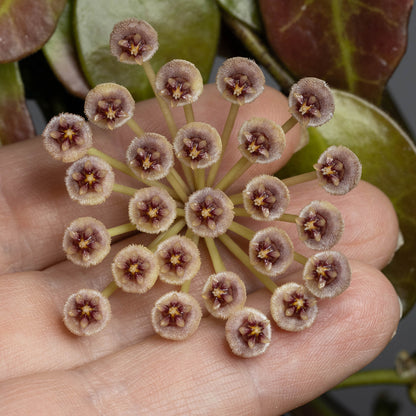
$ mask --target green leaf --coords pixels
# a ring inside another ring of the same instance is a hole
[[[80,60],[88,82],[93,86],[103,82],[116,82],[126,86],[137,100],[146,99],[153,95],[142,68],[117,62],[116,58],[109,53],[109,37],[115,23],[126,18],[134,16],[139,19],[146,20],[157,30],[159,37],[159,49],[152,59],[151,64],[156,72],[165,63],[173,59],[183,59],[193,62],[198,68],[207,82],[215,54],[219,35],[220,23],[220,15],[215,0],[176,0],[172,3],[160,0],[90,0],[76,0],[75,15],[76,35]]]
[[[388,79],[400,61],[406,49],[408,20],[413,0],[392,1],[388,0],[353,1],[349,0],[301,0],[297,1],[277,0],[259,0],[260,7],[268,40],[275,53],[297,79],[306,76],[313,76],[324,79],[334,87],[350,91],[376,103],[380,102],[381,94]]]
[[[27,139],[35,135],[34,128],[26,106],[25,99],[24,89],[17,63],[0,64],[0,144],[7,144]]]
[[[217,0],[218,4],[227,12],[232,16],[237,19],[244,23],[252,29],[260,33],[263,30],[259,8],[256,0]]]
[[[363,179],[379,187],[391,200],[394,205],[399,218],[400,228],[403,235],[405,244],[397,251],[393,260],[383,271],[392,282],[403,303],[405,312],[409,311],[416,300],[416,151],[415,145],[402,129],[383,112],[371,104],[351,94],[340,91],[334,91],[336,110],[332,120],[319,128],[309,128],[310,136],[310,143],[299,152],[294,155],[287,166],[279,173],[279,177],[285,177],[309,171],[312,163],[316,161],[321,152],[331,145],[343,144],[355,152],[361,160],[363,167]]]
[[[55,75],[70,93],[81,98],[85,97],[89,90],[89,86],[82,72],[78,59],[72,28],[73,0],[67,2],[67,4],[58,22],[57,28],[52,36],[44,46],[43,51],[48,62]]]
[[[53,33],[59,17],[65,5],[66,0],[2,0],[0,3],[0,63],[3,63],[16,61],[40,49],[42,46]]]

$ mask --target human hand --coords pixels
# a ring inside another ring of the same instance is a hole
[[[392,337],[399,320],[399,304],[394,289],[379,270],[388,263],[395,249],[398,235],[398,224],[393,208],[385,195],[364,181],[345,196],[330,196],[314,181],[290,187],[291,201],[288,212],[297,212],[311,200],[319,199],[331,201],[342,212],[345,224],[344,236],[335,248],[349,257],[352,270],[351,286],[337,298],[320,301],[318,317],[312,327],[299,333],[284,332],[273,325],[272,343],[264,355],[251,359],[242,359],[231,354],[224,338],[224,323],[209,316],[204,317],[196,333],[182,342],[167,341],[154,334],[150,318],[150,311],[156,299],[169,290],[166,284],[159,282],[145,295],[133,295],[118,291],[111,296],[112,320],[101,333],[88,337],[77,337],[68,332],[62,322],[62,308],[69,295],[84,287],[102,290],[111,280],[110,264],[117,251],[131,242],[149,243],[149,238],[138,235],[114,243],[110,255],[99,265],[86,269],[76,266],[65,259],[61,242],[64,229],[75,218],[86,215],[96,217],[111,227],[127,222],[127,196],[114,194],[102,206],[84,207],[70,200],[63,183],[66,166],[50,159],[38,138],[2,148],[0,152],[1,185],[0,206],[0,229],[2,238],[0,304],[0,408],[3,414],[63,415],[68,414],[142,415],[177,414],[277,415],[310,401],[365,365],[378,355]],[[236,123],[237,129],[244,120],[255,115],[272,119],[281,124],[288,118],[286,99],[274,90],[267,89],[256,101],[241,108]],[[195,119],[210,123],[221,132],[229,104],[220,100],[215,88],[208,85],[195,107]],[[241,274],[249,293],[247,304],[268,313],[270,294],[221,246],[221,254],[227,268]],[[132,135],[126,126],[111,133],[94,128],[95,146],[122,160]],[[135,116],[143,129],[168,135],[154,99],[137,104]],[[287,161],[298,145],[299,129],[292,129],[287,136],[287,148],[281,159],[273,164],[252,167],[233,189],[238,191],[249,175],[274,172]],[[203,266],[199,275],[192,281],[190,293],[199,299],[202,285],[212,271],[207,253],[201,249]],[[295,249],[306,256],[312,252],[300,243],[292,224],[278,223],[293,238]],[[291,266],[279,282],[301,281],[301,265]],[[230,166],[240,157],[230,145],[223,166]],[[130,178],[118,173],[117,182],[133,185]],[[178,126],[184,123],[182,112],[175,111]],[[254,229],[265,224],[250,224]]]

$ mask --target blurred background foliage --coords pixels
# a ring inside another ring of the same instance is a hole
[[[314,76],[324,79],[335,89],[336,111],[333,120],[319,129],[308,129],[309,142],[278,175],[282,177],[305,172],[323,149],[332,144],[344,144],[357,153],[363,164],[363,177],[383,190],[391,199],[398,214],[404,241],[391,263],[384,271],[395,286],[407,314],[416,302],[416,149],[410,132],[385,87],[405,53],[408,39],[408,22],[414,0],[368,0],[364,1],[342,0],[163,0],[5,0],[0,1],[0,142],[4,145],[34,137],[43,129],[44,121],[61,112],[66,111],[83,114],[83,98],[91,87],[103,82],[117,82],[129,88],[137,101],[153,96],[145,75],[135,68],[119,64],[109,52],[108,39],[113,26],[118,21],[131,16],[149,21],[159,33],[160,48],[152,62],[156,70],[171,59],[178,58],[189,60],[198,67],[207,83],[216,55],[238,54],[251,57],[260,63],[285,94],[300,77]],[[299,410],[293,414],[349,414],[325,397]],[[395,415],[398,408],[384,397],[374,407],[374,415]]]

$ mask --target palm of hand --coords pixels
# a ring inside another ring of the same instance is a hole
[[[250,361],[231,356],[224,339],[223,323],[206,316],[196,333],[184,342],[169,342],[153,334],[149,313],[156,299],[168,290],[167,284],[159,283],[147,294],[139,297],[118,292],[111,297],[113,319],[104,331],[92,337],[79,338],[69,334],[62,322],[62,307],[69,295],[82,287],[103,289],[111,279],[110,263],[116,252],[130,242],[149,242],[139,236],[114,243],[111,254],[98,266],[84,270],[65,260],[61,245],[62,231],[73,218],[86,215],[97,217],[109,227],[127,222],[127,197],[114,195],[102,206],[85,208],[69,200],[63,185],[65,166],[50,160],[37,139],[1,149],[0,157],[1,177],[0,211],[2,283],[0,290],[0,407],[7,414],[64,414],[68,413],[121,415],[150,414],[201,414],[254,415],[279,414],[316,397],[373,359],[391,338],[399,319],[399,305],[393,288],[379,270],[389,261],[395,248],[398,232],[397,220],[388,199],[372,186],[363,182],[352,192],[342,197],[330,197],[314,182],[294,186],[291,190],[290,212],[297,212],[312,199],[325,199],[335,204],[343,214],[346,229],[337,249],[350,257],[353,274],[350,288],[335,300],[321,301],[318,319],[311,328],[301,333],[289,333],[275,329],[270,347],[264,355]],[[287,117],[287,105],[284,98],[269,88],[257,101],[241,109],[236,125],[254,115],[268,117],[281,124]],[[226,267],[242,275],[250,294],[246,303],[267,313],[270,294],[251,279],[244,267],[225,251],[221,251]],[[208,86],[196,108],[196,119],[208,122],[221,131],[228,104],[214,102],[216,91]],[[123,126],[112,138],[103,131],[95,130],[96,146],[121,159],[131,135]],[[146,131],[160,131],[162,122],[152,115],[158,114],[155,101],[137,104],[136,115]],[[299,131],[295,129],[288,134],[288,146],[282,158],[271,166],[249,170],[245,178],[254,174],[274,172],[287,161],[298,145]],[[205,279],[211,271],[205,266],[191,287],[191,293],[198,297]],[[281,281],[300,280],[300,268],[292,265]],[[239,157],[229,150],[223,167],[231,165]],[[245,183],[241,180],[232,186],[235,193]],[[209,264],[208,254],[202,251],[203,264]],[[281,226],[294,236],[293,226]],[[303,246],[297,251],[310,254]],[[184,122],[178,112],[178,124]],[[259,225],[247,222],[254,228]]]

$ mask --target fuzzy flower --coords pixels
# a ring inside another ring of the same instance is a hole
[[[168,229],[176,217],[176,202],[165,190],[155,187],[139,189],[129,203],[129,213],[130,221],[135,224],[138,230],[146,233],[155,234]]]
[[[156,303],[152,311],[152,322],[155,332],[164,338],[172,340],[182,340],[187,338],[195,332],[199,325],[202,316],[202,312],[198,302],[189,294],[182,292],[169,292],[160,298]]]
[[[326,201],[313,201],[302,209],[296,222],[299,236],[306,246],[312,249],[319,250],[325,250],[334,246],[340,239],[343,233],[344,227],[344,222],[338,209],[333,205]]]
[[[184,163],[193,169],[197,168],[201,169],[206,168],[218,161],[221,155],[222,147],[221,139],[216,129],[206,123],[198,122],[191,122],[179,129],[174,140],[174,149],[177,157]]]
[[[114,183],[114,174],[112,168],[108,163],[97,157],[91,156],[87,156],[73,163],[67,171],[65,181],[69,196],[83,205],[97,205],[102,203],[111,195]]]
[[[147,248],[141,245],[135,244],[131,244],[118,252],[113,261],[112,266],[112,273],[116,284],[125,291],[131,293],[144,293],[151,289],[158,278],[159,268],[155,255]]]
[[[349,149],[343,146],[331,146],[324,152],[320,156],[317,163],[313,166],[317,173],[319,183],[320,183],[327,192],[336,195],[342,195],[347,193],[354,188],[359,182],[361,178],[362,168],[361,163],[356,155]]]
[[[174,163],[174,159],[172,146],[164,136],[156,133],[145,133],[143,136],[133,139],[128,148],[126,157],[127,163],[132,171],[141,179],[151,180],[152,181],[164,178],[169,172]]]
[[[138,20],[134,18],[130,18],[117,23],[114,27],[110,37],[110,49],[112,54],[117,57],[120,62],[131,64],[137,64],[141,65],[144,62],[150,60],[158,49],[158,34],[150,24],[142,20]]]
[[[286,144],[285,135],[282,128],[271,120],[256,117],[248,120],[243,124],[238,135],[239,149],[243,155],[245,157],[253,163],[269,163],[280,158],[285,148]]]
[[[190,196],[188,201],[185,206],[185,218],[188,225],[195,234],[204,237],[216,237],[226,232],[232,222],[234,215],[232,202],[224,192],[210,188],[205,188],[195,192]]]
[[[185,60],[179,59],[175,59],[162,66],[156,76],[155,85],[159,95],[174,107],[190,104],[197,101],[203,90],[203,80],[201,74],[194,64]]]
[[[83,117],[73,114],[67,113],[63,113],[58,116],[53,117],[46,126],[42,134],[44,147],[53,158],[57,160],[61,160],[66,163],[75,161],[82,157],[87,153],[88,149],[92,147],[92,133],[90,128]]]
[[[201,264],[199,249],[195,243],[189,238],[182,236],[173,236],[161,243],[159,245],[156,251],[156,256],[158,264],[160,268],[159,275],[161,280],[170,284],[182,284],[186,281],[192,279],[199,271]]]
[[[110,251],[111,238],[104,224],[100,221],[91,217],[82,217],[73,221],[66,230],[63,239],[63,248],[69,260],[78,265],[85,267],[93,266],[101,262]]]
[[[323,81],[319,79],[311,77],[302,78],[302,79],[292,86],[289,96],[289,110],[294,118],[298,120],[300,124],[313,127],[319,126],[327,122],[332,118],[335,108],[333,95],[328,85]]]
[[[217,74],[216,81],[217,87],[220,92],[226,99],[234,104],[242,105],[254,101],[264,90],[265,79],[261,70],[255,62],[247,58],[239,57],[235,57],[226,60],[219,69]]]
[[[111,309],[109,301],[98,291],[90,289],[83,289],[78,292],[71,295],[68,299],[64,307],[64,323],[70,332],[76,335],[82,335],[86,336],[95,334],[103,329],[107,324],[111,317]]]
[[[207,309],[211,315],[221,319],[228,319],[230,315],[243,307],[246,300],[246,289],[244,284],[237,274],[229,271],[225,271],[210,276],[206,282],[202,291],[202,295]]]
[[[310,327],[316,318],[318,310],[316,299],[305,287],[294,282],[290,282],[282,285],[275,290],[271,298],[270,305],[271,314],[273,319],[280,328],[289,331],[300,331]]]
[[[290,201],[290,195],[287,186],[280,180],[276,177],[268,175],[260,175],[253,178],[246,186],[243,192],[243,201],[245,209],[251,216],[254,220],[264,221],[277,220],[286,210]]]
[[[227,321],[225,326],[226,338],[231,350],[235,355],[247,358],[254,357],[263,354],[270,344],[271,338],[271,327],[270,322],[264,314],[253,308],[246,307],[231,315]]]
[[[112,130],[124,124],[133,116],[135,105],[134,99],[126,88],[120,85],[113,83],[104,83],[98,85],[87,94],[84,107],[85,113],[88,119],[93,123],[102,128]]]

